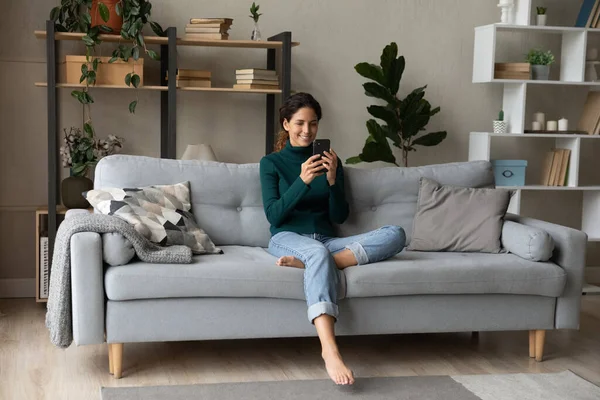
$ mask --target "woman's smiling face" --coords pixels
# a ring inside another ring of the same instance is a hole
[[[294,147],[306,147],[312,144],[316,137],[318,129],[318,119],[314,109],[307,107],[302,107],[292,117],[290,121],[284,120],[283,125],[284,129],[289,132],[290,144]]]

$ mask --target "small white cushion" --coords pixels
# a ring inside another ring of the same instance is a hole
[[[103,258],[105,262],[112,266],[126,265],[135,255],[135,251],[131,242],[120,233],[112,232],[102,234],[103,252]]]

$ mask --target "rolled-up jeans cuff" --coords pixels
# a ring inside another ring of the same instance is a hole
[[[369,263],[369,259],[366,252],[361,244],[357,242],[347,244],[346,248],[352,251],[357,261],[358,265],[362,265],[367,264]]]
[[[325,314],[329,315],[333,317],[337,320],[338,316],[338,307],[336,304],[329,302],[320,302],[314,304],[309,307],[307,312],[309,320],[312,324],[314,319],[321,315]]]

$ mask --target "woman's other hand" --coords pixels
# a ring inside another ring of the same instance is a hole
[[[324,174],[322,167],[324,160],[320,159],[320,155],[317,154],[312,156],[305,161],[301,166],[301,172],[300,177],[306,185],[309,185],[315,178]]]
[[[328,182],[330,186],[335,184],[337,167],[338,165],[338,158],[336,153],[331,148],[329,152],[325,151],[323,157],[324,165],[327,171],[326,176]]]

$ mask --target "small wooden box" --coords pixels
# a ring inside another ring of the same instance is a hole
[[[119,59],[113,63],[109,63],[110,57],[92,57],[91,60],[99,58],[101,62],[98,66],[96,77],[96,85],[116,85],[125,86],[125,76],[129,73],[134,72],[140,76],[140,86],[143,86],[143,58],[139,58],[136,62],[131,57],[127,63]],[[81,74],[81,67],[86,61],[86,56],[80,56],[68,55],[63,66],[60,67],[59,83],[80,83]],[[91,69],[91,61],[87,67]]]

